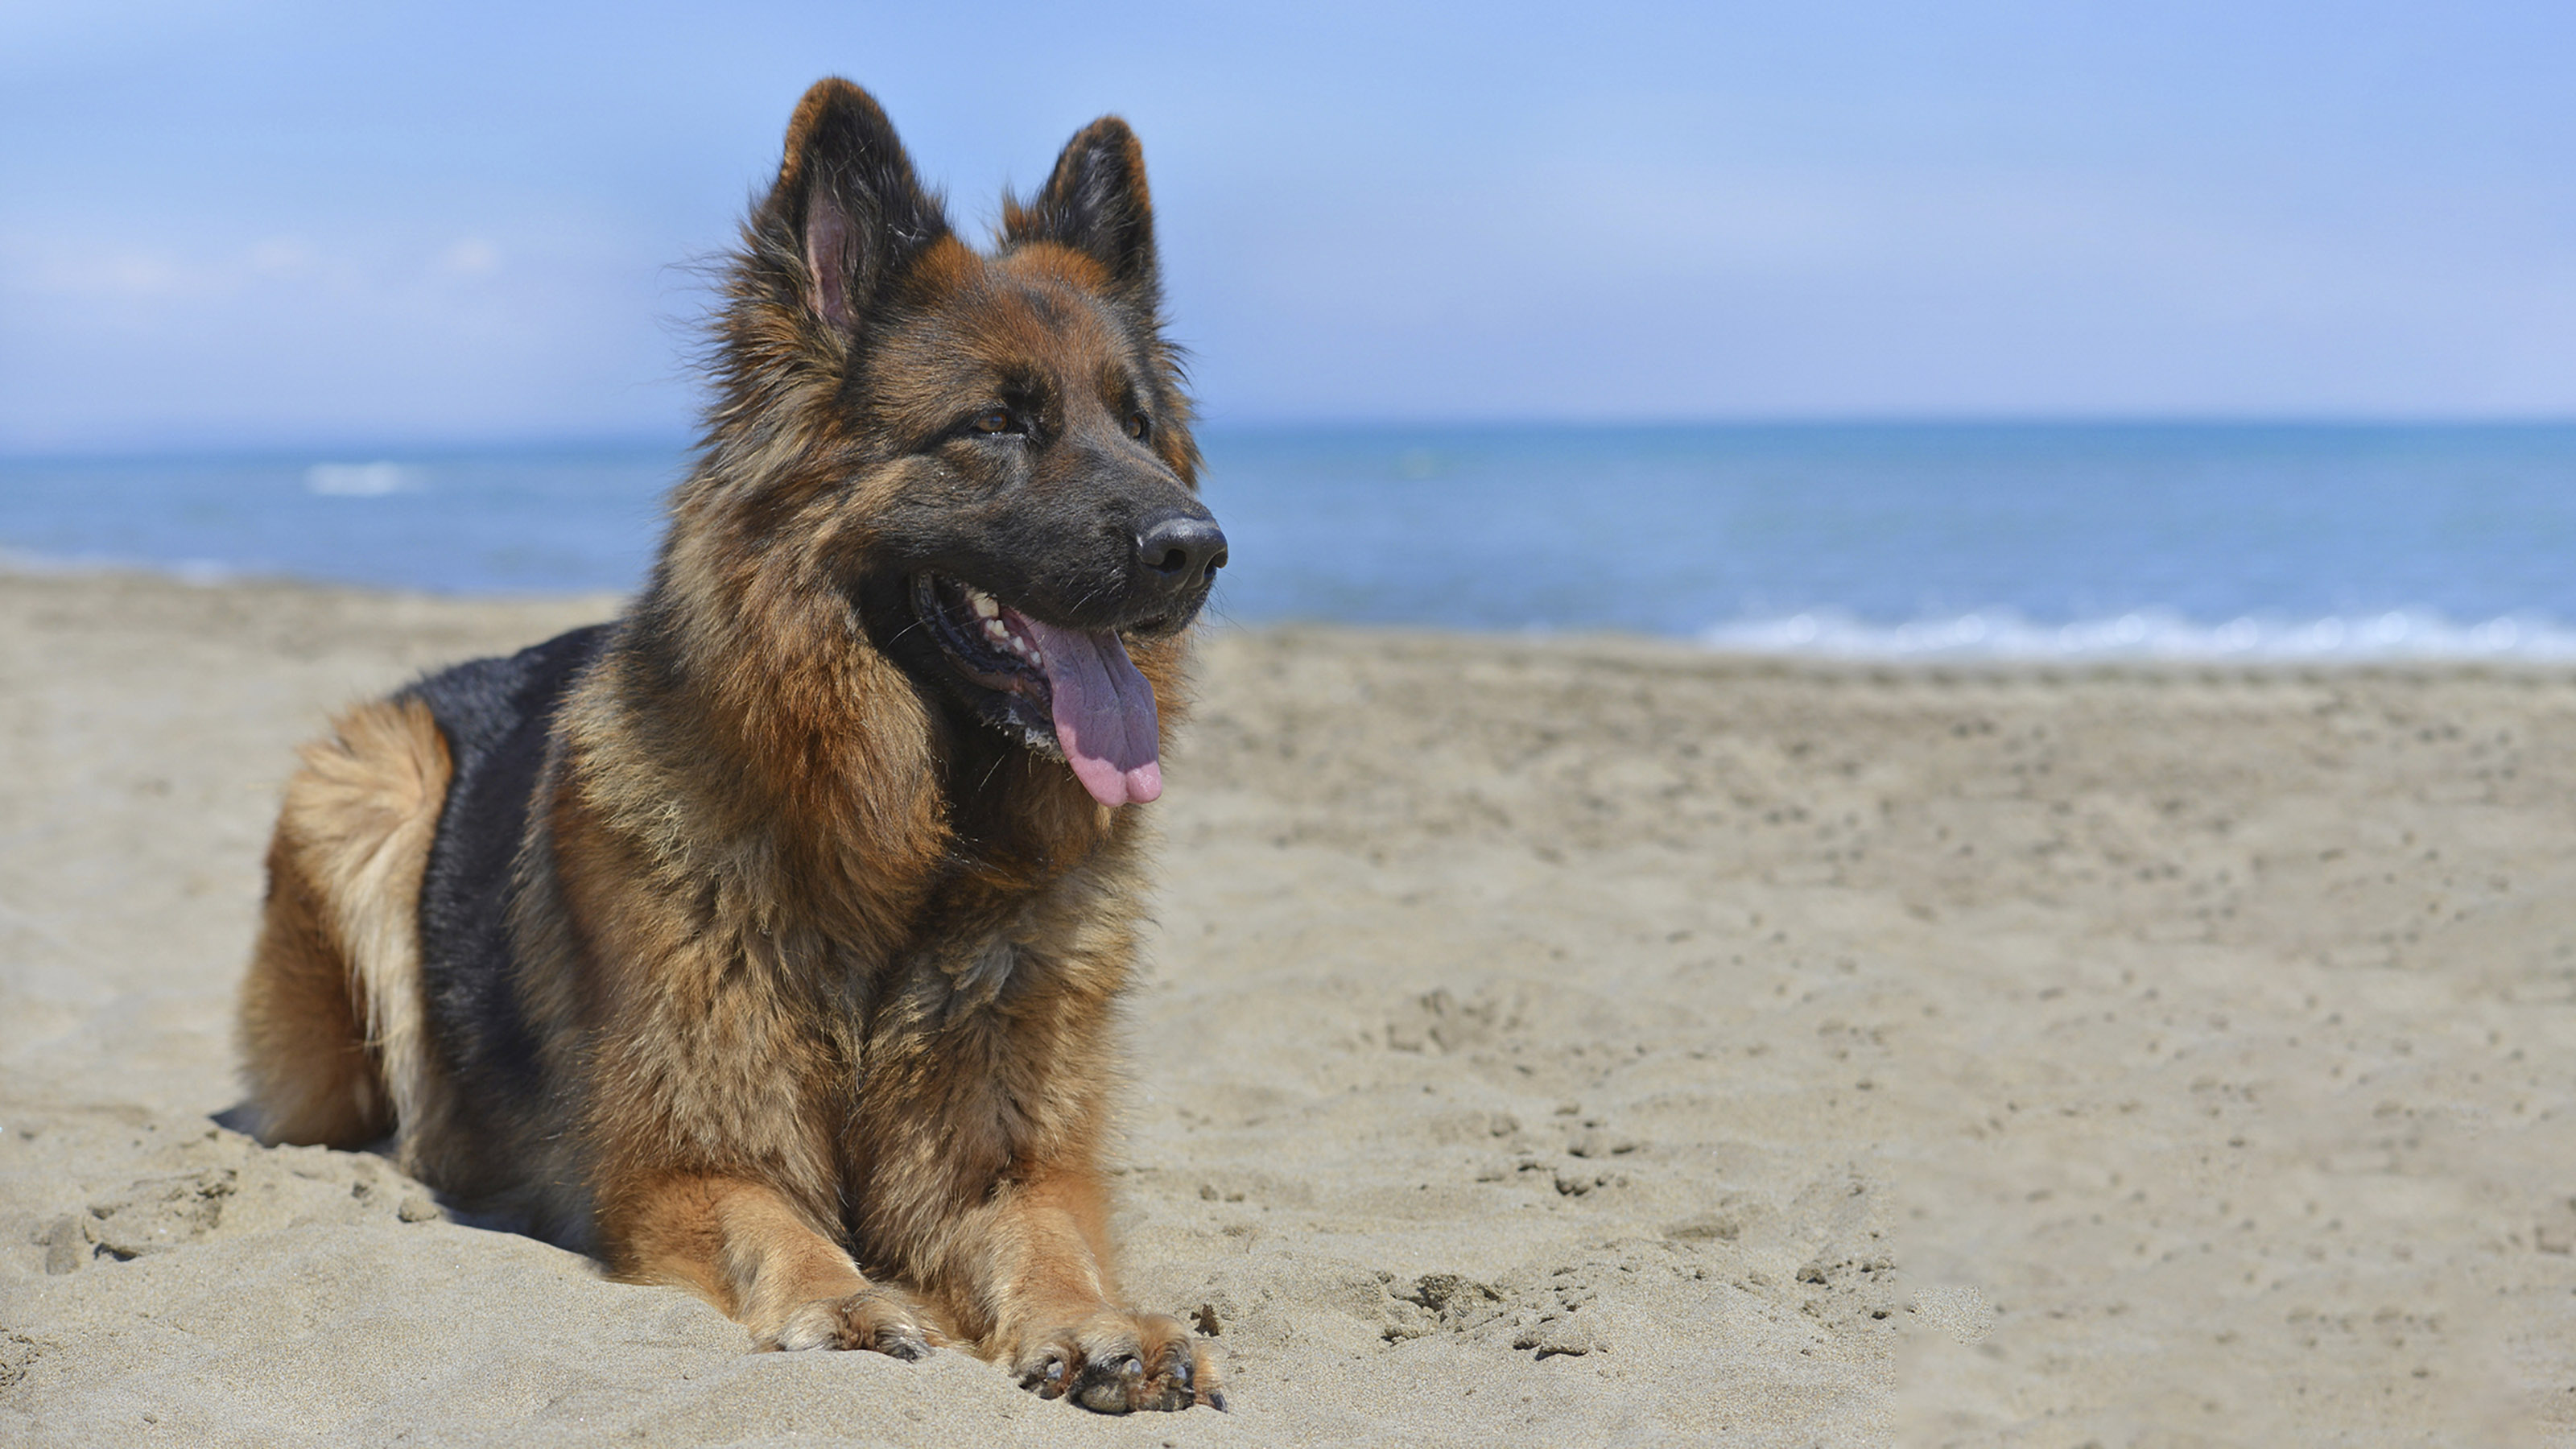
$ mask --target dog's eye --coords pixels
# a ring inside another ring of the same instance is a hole
[[[1141,411],[1131,411],[1126,420],[1125,431],[1130,438],[1141,440],[1145,438],[1150,430],[1150,422]]]
[[[970,425],[974,432],[985,435],[996,435],[1019,431],[1017,420],[1007,408],[994,407],[977,414]]]

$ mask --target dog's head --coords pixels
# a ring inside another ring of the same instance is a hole
[[[807,93],[791,120],[778,182],[752,211],[716,342],[717,395],[702,469],[678,497],[676,537],[705,537],[740,591],[826,593],[855,614],[869,642],[931,694],[1032,751],[1062,757],[1102,805],[1153,799],[1160,791],[1157,700],[1128,650],[1156,651],[1195,619],[1227,554],[1224,536],[1194,491],[1198,456],[1174,350],[1163,338],[1151,210],[1139,144],[1123,121],[1105,117],[1076,134],[1033,200],[1006,200],[997,247],[981,254],[959,241],[874,100],[846,81],[825,80]]]

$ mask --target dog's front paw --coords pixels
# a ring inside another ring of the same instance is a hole
[[[1207,1347],[1193,1340],[1180,1321],[1167,1316],[1113,1310],[1035,1335],[1014,1364],[1022,1385],[1046,1398],[1069,1397],[1086,1408],[1103,1413],[1180,1410],[1196,1404],[1223,1410],[1226,1406],[1220,1373]]]
[[[871,1286],[843,1297],[810,1301],[795,1309],[763,1346],[780,1350],[832,1349],[876,1351],[907,1362],[921,1359],[946,1341],[926,1320],[918,1305],[900,1291]]]

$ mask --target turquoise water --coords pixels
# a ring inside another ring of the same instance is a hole
[[[1216,610],[1240,623],[1301,619],[1514,630],[1614,628],[1703,639],[1727,648],[1861,655],[2576,657],[2576,426],[1888,424],[1637,428],[1348,428],[1210,432],[1205,492],[1233,543]],[[677,446],[0,461],[0,548],[23,562],[138,563],[200,576],[267,574],[462,593],[520,593],[632,588],[651,555],[662,493],[686,465]]]

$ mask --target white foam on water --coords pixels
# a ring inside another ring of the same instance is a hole
[[[37,577],[74,576],[127,571],[161,575],[194,586],[215,587],[254,576],[250,573],[218,559],[192,558],[169,561],[101,554],[42,555],[0,546],[0,574]]]
[[[2511,615],[2464,625],[2428,609],[2298,619],[2246,616],[2214,624],[2193,621],[2172,610],[2145,610],[2060,624],[2038,623],[1999,607],[1885,626],[1827,609],[1719,623],[1698,635],[1703,645],[1726,652],[1869,660],[2365,662],[2474,660],[2556,662],[2576,660],[2576,628],[2539,615]]]
[[[305,469],[304,484],[307,492],[321,496],[352,497],[379,497],[422,487],[426,483],[425,471],[386,461],[366,463],[317,463]]]

